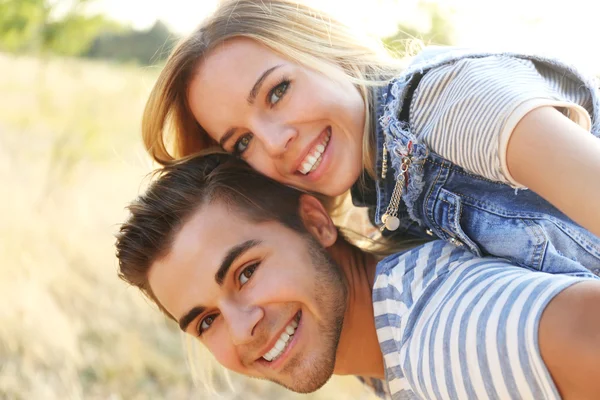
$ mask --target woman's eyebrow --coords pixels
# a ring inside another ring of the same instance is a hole
[[[269,75],[278,68],[282,66],[282,64],[279,64],[264,71],[261,75],[256,81],[249,93],[247,99],[248,105],[253,105],[260,90],[264,82]],[[219,140],[219,144],[223,149],[225,144],[231,137],[235,132],[237,128],[229,128],[222,136]]]
[[[275,66],[264,71],[260,77],[257,80],[251,90],[247,98],[247,100],[248,104],[253,105],[258,93],[261,89],[262,85],[266,79],[273,71],[282,66],[281,64]]]
[[[224,148],[225,143],[232,137],[236,130],[236,128],[229,128],[225,133],[220,139],[219,142],[219,146],[220,144],[221,148]]]

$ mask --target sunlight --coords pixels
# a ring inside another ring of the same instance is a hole
[[[595,35],[590,33],[595,24],[595,13],[584,11],[590,7],[582,0],[571,0],[568,7],[539,0],[507,0],[500,2],[472,0],[379,0],[350,2],[343,0],[305,0],[308,4],[326,11],[338,18],[372,35],[383,37],[394,34],[399,23],[427,29],[428,20],[419,5],[437,5],[454,27],[456,45],[461,46],[531,52],[559,56],[593,71],[600,71],[600,53],[590,50],[595,48]],[[173,0],[166,2],[149,2],[141,0],[131,0],[124,2],[117,0],[101,0],[96,4],[97,9],[120,21],[128,23],[139,29],[148,28],[159,18],[177,33],[186,34],[192,31],[218,4],[220,0],[206,0],[191,2],[184,0]]]

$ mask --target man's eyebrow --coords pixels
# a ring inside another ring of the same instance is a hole
[[[229,250],[225,256],[219,268],[215,274],[215,280],[218,285],[222,286],[225,277],[234,261],[248,250],[262,243],[260,240],[248,240],[229,249]],[[197,316],[202,314],[207,308],[203,306],[196,306],[186,313],[179,321],[179,326],[181,330],[185,332],[188,326]]]
[[[202,306],[199,306],[195,307],[183,316],[179,321],[179,326],[181,330],[185,332],[188,326],[196,317],[204,312],[206,308]]]
[[[253,104],[262,86],[262,85],[266,79],[273,71],[282,66],[281,64],[265,70],[263,73],[257,80],[251,90],[247,98],[247,102],[251,105]]]
[[[231,248],[226,255],[223,260],[219,268],[215,274],[215,282],[220,286],[222,286],[225,277],[234,261],[243,254],[250,249],[262,243],[258,240],[248,240],[244,242]]]

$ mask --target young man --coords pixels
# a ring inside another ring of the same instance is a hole
[[[364,378],[395,399],[426,398],[460,399],[465,398],[596,398],[600,390],[600,314],[600,284],[591,273],[582,272],[580,276],[551,275],[514,266],[506,260],[477,257],[463,249],[437,240],[381,260],[350,245],[339,233],[319,200],[263,177],[238,160],[226,155],[211,155],[168,167],[143,195],[130,206],[131,215],[118,234],[117,247],[121,277],[148,296],[187,333],[197,336],[223,366],[245,375],[268,379],[297,392],[311,392],[321,387],[333,374],[352,374]]]

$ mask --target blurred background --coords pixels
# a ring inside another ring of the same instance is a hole
[[[215,393],[194,385],[186,357],[188,347],[176,327],[163,318],[145,299],[117,279],[113,245],[118,224],[125,218],[124,206],[143,189],[146,175],[153,167],[140,144],[140,121],[145,99],[173,43],[189,32],[218,5],[216,0],[0,0],[0,297],[0,399],[199,399],[218,398]],[[596,15],[583,0],[552,6],[548,2],[528,0],[481,1],[473,0],[426,1],[422,0],[311,0],[307,1],[384,40],[401,54],[413,38],[429,43],[510,49],[558,55],[594,74],[600,71],[600,52],[596,51]],[[310,396],[293,395],[268,383],[224,376],[207,355],[194,346],[191,359],[203,366],[223,399],[372,399],[353,378],[334,378],[324,389]],[[237,388],[233,395],[228,386]]]

